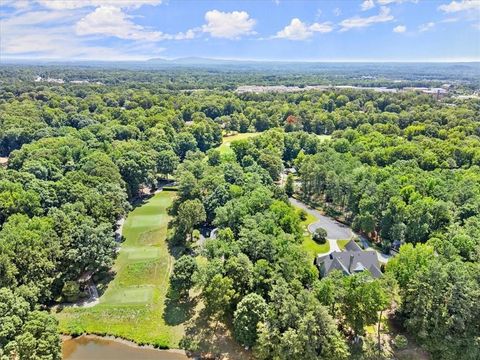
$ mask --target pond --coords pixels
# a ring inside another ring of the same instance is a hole
[[[184,360],[189,359],[183,352],[171,350],[159,350],[151,348],[137,346],[124,341],[104,338],[97,336],[84,335],[80,337],[64,340],[62,344],[62,354],[63,360],[154,360]]]

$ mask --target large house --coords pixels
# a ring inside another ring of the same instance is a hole
[[[361,272],[366,270],[369,271],[374,278],[378,278],[382,276],[382,273],[379,267],[379,262],[375,251],[363,251],[357,243],[352,238],[345,246],[344,251],[335,251],[325,255],[320,255],[316,258],[315,263],[319,270],[322,277],[326,276],[331,272],[335,270],[340,270],[346,275],[350,275],[357,272]]]

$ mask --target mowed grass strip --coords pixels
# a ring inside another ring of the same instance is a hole
[[[114,279],[100,298],[100,304],[90,308],[68,308],[57,314],[60,324],[60,328],[63,333],[85,333],[106,334],[120,337],[134,341],[140,344],[150,344],[160,347],[176,348],[183,334],[183,325],[171,326],[165,323],[164,316],[165,298],[168,287],[168,281],[174,258],[169,253],[166,240],[169,217],[167,213],[167,208],[172,202],[175,196],[175,192],[166,192],[162,191],[151,198],[144,204],[136,208],[128,215],[123,228],[124,241],[114,267],[116,274]]]

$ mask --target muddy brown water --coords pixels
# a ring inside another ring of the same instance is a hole
[[[141,347],[119,340],[103,338],[95,336],[84,335],[76,338],[67,339],[62,342],[62,354],[63,360],[184,360],[191,359],[181,352],[166,350],[159,350],[145,347]]]

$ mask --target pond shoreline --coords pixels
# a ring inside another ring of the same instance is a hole
[[[60,337],[62,344],[63,356],[65,356],[65,351],[64,346],[70,341],[84,341],[101,342],[119,344],[127,346],[130,348],[141,351],[144,350],[157,353],[159,355],[164,354],[162,355],[170,354],[179,356],[179,358],[190,359],[190,358],[186,351],[181,349],[163,349],[156,347],[152,345],[141,345],[136,343],[136,342],[119,337],[111,335],[105,335],[105,336],[94,334],[90,334],[86,333],[78,336],[67,335],[63,334]],[[79,343],[77,346],[81,346]]]
[[[145,344],[147,345],[141,345],[131,340],[126,339],[119,337],[111,335],[101,335],[86,333],[78,336],[74,336],[66,334],[61,334],[60,338],[62,342],[82,337],[84,338],[106,340],[113,341],[135,348],[155,350],[166,352],[178,353],[179,354],[187,355],[186,351],[181,349],[164,349],[151,345]]]

